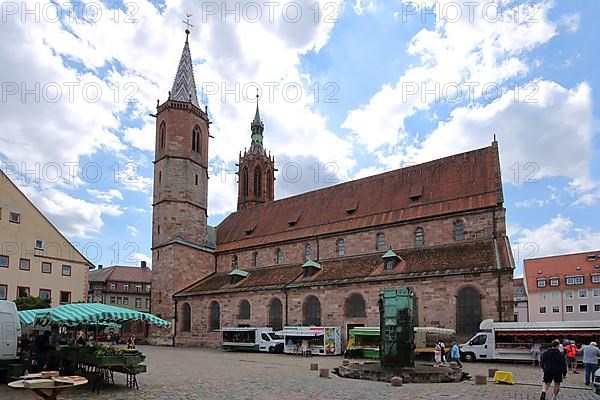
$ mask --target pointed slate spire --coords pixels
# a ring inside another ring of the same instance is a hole
[[[193,71],[193,66],[188,39],[190,32],[189,27],[192,26],[189,22],[189,14],[187,21],[183,21],[187,24],[186,35],[186,39],[182,54],[171,92],[168,99],[183,102],[190,102],[199,108],[199,105]]]
[[[252,141],[251,146],[251,150],[256,149],[263,150],[263,137],[264,125],[260,117],[258,101],[259,96],[257,92],[256,99],[257,102],[255,115],[254,119],[251,124],[251,130],[252,134],[251,135]]]

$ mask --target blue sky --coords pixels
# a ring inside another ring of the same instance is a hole
[[[508,229],[516,259],[600,249],[600,180],[598,130],[598,96],[600,59],[597,47],[599,2],[590,1],[530,1],[502,0],[499,8],[485,0],[470,9],[467,2],[422,0],[417,2],[368,0],[320,2],[319,9],[310,1],[276,3],[271,19],[264,3],[253,3],[262,12],[259,19],[246,3],[181,1],[156,2],[136,1],[117,9],[113,2],[87,3],[72,13],[49,2],[29,3],[29,14],[18,4],[11,8],[4,4],[0,32],[6,39],[0,44],[3,104],[0,110],[0,157],[2,169],[25,191],[39,208],[96,264],[135,264],[150,257],[154,121],[149,115],[169,92],[185,38],[183,20],[189,11],[193,25],[190,43],[201,102],[207,105],[212,119],[210,151],[209,222],[214,226],[235,209],[236,189],[234,170],[238,152],[251,143],[249,125],[253,116],[255,85],[261,89],[261,114],[265,124],[265,147],[275,155],[280,170],[276,183],[277,198],[488,145],[496,133],[501,153]],[[233,13],[221,14],[224,3]]]

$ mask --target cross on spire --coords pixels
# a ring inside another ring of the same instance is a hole
[[[190,29],[190,28],[194,26],[190,23],[190,17],[193,15],[188,13],[187,15],[186,13],[186,20],[182,21],[186,26],[186,31],[185,29],[186,37],[186,41],[187,43],[187,38],[191,32]]]

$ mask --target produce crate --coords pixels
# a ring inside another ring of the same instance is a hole
[[[120,355],[104,355],[100,356],[97,356],[95,360],[95,364],[100,365],[120,365],[125,364],[125,357],[124,357]]]
[[[134,365],[138,364],[143,361],[142,360],[141,356],[138,354],[133,354],[129,355],[125,354],[123,356],[124,364],[130,365]]]

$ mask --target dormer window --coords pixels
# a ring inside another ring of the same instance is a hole
[[[323,269],[322,268],[321,264],[317,262],[312,260],[309,258],[302,266],[304,273],[304,277],[306,278],[312,276],[319,271]]]
[[[397,263],[397,261],[393,259],[389,259],[385,261],[384,269],[386,270],[390,270],[394,269]]]
[[[382,257],[384,261],[384,270],[391,270],[395,268],[399,261],[402,261],[402,258],[396,254],[393,250],[389,249]]]
[[[230,278],[230,283],[232,284],[236,284],[242,280],[250,275],[250,273],[246,271],[236,268],[227,274]]]
[[[596,260],[597,256],[596,258],[596,255],[592,254],[591,255],[587,255],[587,261],[591,262]]]
[[[537,286],[538,288],[542,288],[546,287],[547,282],[546,279],[538,279],[537,282]]]
[[[245,230],[246,235],[249,235],[253,233],[257,225],[255,224],[251,224],[253,225],[248,226]]]
[[[356,212],[358,205],[358,201],[356,200],[348,200],[345,205],[345,210],[348,216],[349,215],[354,215]]]
[[[550,286],[555,287],[559,286],[560,281],[559,278],[551,278],[549,281]]]
[[[290,217],[288,221],[288,226],[291,227],[295,226],[299,220],[301,215],[301,212],[297,212]]]
[[[420,200],[422,193],[423,189],[423,185],[419,184],[416,184],[411,187],[409,195],[410,200],[414,202]]]

